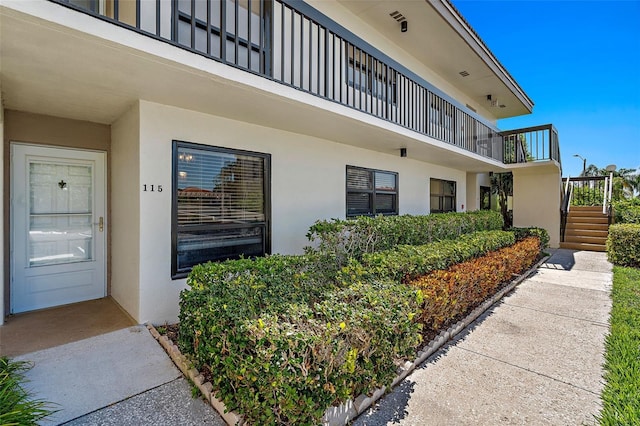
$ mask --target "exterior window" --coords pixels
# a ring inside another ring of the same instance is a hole
[[[456,181],[451,181],[436,179],[430,179],[430,208],[431,213],[452,212],[456,211]]]
[[[173,172],[172,277],[177,278],[186,276],[193,266],[204,262],[239,258],[241,256],[261,256],[270,251],[269,226],[269,195],[270,191],[269,176],[270,155],[206,146],[174,141],[173,152]]]
[[[489,187],[484,186],[480,186],[480,209],[483,210],[490,210],[491,208],[491,188]]]
[[[365,215],[375,215],[379,214],[390,215],[398,215],[398,174],[394,172],[382,171],[363,168],[352,166],[347,166],[346,175],[346,216],[351,217]]]

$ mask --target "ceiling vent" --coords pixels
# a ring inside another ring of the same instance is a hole
[[[393,12],[389,15],[396,20],[398,22],[402,22],[407,20],[400,12],[396,11]]]
[[[470,75],[471,74],[467,71],[465,70],[458,73],[463,77],[466,77]]]

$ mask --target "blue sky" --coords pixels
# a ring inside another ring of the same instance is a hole
[[[524,90],[535,103],[533,114],[498,121],[498,127],[504,130],[553,123],[559,131],[563,175],[577,176],[582,170],[582,161],[572,155],[579,154],[587,158],[587,165],[593,163],[600,167],[615,163],[620,168],[640,168],[640,1],[521,1],[452,0],[454,4]]]

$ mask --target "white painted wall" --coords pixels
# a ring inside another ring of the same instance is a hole
[[[535,226],[544,228],[548,231],[550,239],[549,247],[556,248],[560,245],[560,215],[561,193],[561,173],[558,163],[551,161],[543,164],[530,163],[512,169],[513,175],[513,224],[517,227]]]
[[[140,311],[133,316],[140,322],[160,323],[177,319],[179,293],[186,285],[186,280],[171,280],[171,183],[172,139],[195,143],[253,151],[271,154],[272,236],[272,251],[280,253],[301,253],[304,246],[308,244],[305,235],[309,227],[315,220],[345,216],[345,184],[346,166],[351,165],[399,172],[399,208],[401,214],[425,214],[429,212],[429,178],[437,178],[457,181],[458,211],[466,201],[466,172],[443,167],[393,155],[383,154],[316,138],[249,124],[159,104],[140,101],[140,179],[137,190],[140,195],[139,225]],[[117,233],[114,227],[113,288],[122,288],[124,276],[114,276],[119,264],[114,257],[135,256],[133,247],[124,248],[125,252],[116,254]],[[163,185],[163,192],[140,192],[143,184]],[[113,158],[113,176],[118,175],[123,162]],[[113,187],[113,205],[121,204],[118,191]],[[113,151],[122,155],[124,151],[114,139]],[[131,197],[137,192],[133,181],[127,188]],[[114,132],[124,124],[122,118],[114,127]],[[126,210],[135,215],[135,207],[128,206]]]
[[[111,296],[135,319],[140,319],[140,217],[140,143],[140,121],[139,106],[137,102],[111,126],[111,210],[110,215],[107,219],[107,226],[111,226],[111,243],[110,254],[112,267],[111,284]]]

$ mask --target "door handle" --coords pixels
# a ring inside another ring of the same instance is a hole
[[[98,228],[99,228],[99,232],[103,232],[104,228],[104,219],[101,215],[101,217],[99,217]]]

